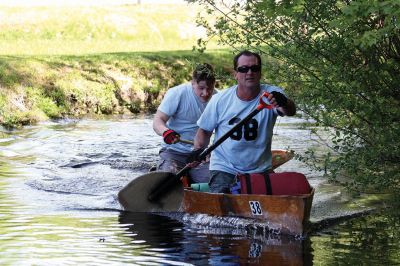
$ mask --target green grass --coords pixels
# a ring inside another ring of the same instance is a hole
[[[196,63],[208,62],[216,65],[221,74],[219,81],[220,87],[228,83],[226,71],[230,66],[230,56],[229,52],[216,52],[204,55],[191,51],[198,38],[204,35],[204,31],[196,27],[195,19],[199,8],[194,5],[142,5],[103,6],[93,7],[52,6],[44,7],[10,7],[0,6],[0,124],[8,126],[24,125],[47,119],[68,116],[81,116],[87,114],[110,114],[130,112],[154,111],[168,88],[190,80],[191,71]]]
[[[208,62],[214,65],[218,74],[218,87],[225,87],[233,83],[230,73],[232,53],[227,50],[217,50],[202,54],[190,51],[173,51],[99,54],[75,56],[0,56],[0,124],[8,126],[15,126],[29,124],[48,119],[69,116],[80,116],[88,114],[114,114],[130,112],[153,112],[159,104],[166,90],[181,83],[190,81],[192,72],[197,62]]]
[[[195,19],[199,9],[193,5],[159,5],[136,5],[85,7],[0,7],[0,125],[11,126],[25,125],[48,119],[70,116],[79,117],[88,114],[110,114],[148,112],[154,112],[167,89],[190,80],[192,71],[197,63],[207,62],[215,66],[218,75],[217,88],[224,88],[234,83],[231,73],[232,65],[232,52],[212,43],[205,55],[191,50],[202,33],[195,25]]]
[[[196,42],[199,37],[204,36],[204,30],[197,27],[195,22],[197,13],[199,9],[196,5],[131,5],[88,7],[0,7],[0,55],[15,55],[64,54],[76,55],[80,54],[145,51],[190,50]],[[217,48],[214,43],[210,48]]]

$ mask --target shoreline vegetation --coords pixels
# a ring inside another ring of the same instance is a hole
[[[178,51],[139,53],[122,53],[76,56],[0,56],[0,124],[7,127],[13,127],[31,124],[50,119],[68,117],[80,117],[91,114],[114,114],[154,112],[158,106],[167,89],[184,82],[190,82],[192,71],[196,63],[207,62],[214,65],[219,78],[217,82],[218,88],[224,88],[233,82],[230,71],[232,54],[225,50],[205,54],[189,51]]]
[[[0,6],[0,125],[7,127],[16,127],[56,118],[71,117],[81,117],[89,114],[110,114],[154,112],[167,89],[191,80],[191,73],[196,63],[208,62],[214,66],[219,77],[218,87],[223,88],[233,83],[231,74],[232,62],[232,53],[226,49],[219,49],[215,42],[210,43],[212,49],[203,54],[192,49],[198,38],[205,35],[204,29],[197,27],[195,21],[199,8],[192,4],[160,4],[154,5],[139,4],[133,5],[99,6],[43,6],[19,7]]]

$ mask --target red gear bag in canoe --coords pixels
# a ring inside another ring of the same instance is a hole
[[[239,182],[240,180],[241,194],[252,194],[275,195],[290,195],[309,194],[311,191],[311,187],[308,181],[304,175],[300,173],[294,172],[285,172],[281,173],[264,173],[242,174],[238,174],[237,178]]]

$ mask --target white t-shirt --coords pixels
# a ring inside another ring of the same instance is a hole
[[[278,113],[276,109],[263,109],[231,136],[222,143],[212,152],[210,162],[210,170],[217,170],[227,172],[232,174],[241,173],[258,173],[263,172],[271,168],[272,164],[271,143],[272,141],[273,129]],[[259,98],[264,91],[270,92],[275,91],[283,93],[282,89],[278,87],[265,84],[262,84],[260,95],[251,101],[244,101],[237,97],[237,85],[220,92],[211,99],[197,123],[201,129],[211,132],[215,129],[215,140],[217,140],[232,128],[236,124],[254,110],[255,110],[259,103]]]
[[[198,128],[196,123],[204,110],[207,104],[200,101],[199,97],[195,94],[191,83],[185,83],[169,89],[166,93],[158,109],[160,111],[164,113],[170,117],[166,124],[168,128],[172,129],[181,135],[181,139],[189,140],[193,141]],[[179,152],[188,153],[192,151],[193,146],[179,142],[178,143],[170,145],[163,143],[164,146]]]

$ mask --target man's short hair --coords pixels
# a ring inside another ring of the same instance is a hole
[[[208,63],[205,63],[201,64],[197,64],[195,68],[192,75],[193,80],[197,82],[204,81],[206,81],[207,84],[211,83],[215,83],[216,79],[215,74],[213,67],[209,64]]]
[[[238,65],[238,61],[239,57],[243,55],[246,56],[255,56],[257,59],[259,65],[261,66],[262,64],[261,57],[258,53],[249,51],[250,50],[243,50],[235,56],[233,60],[234,69],[236,72]]]

